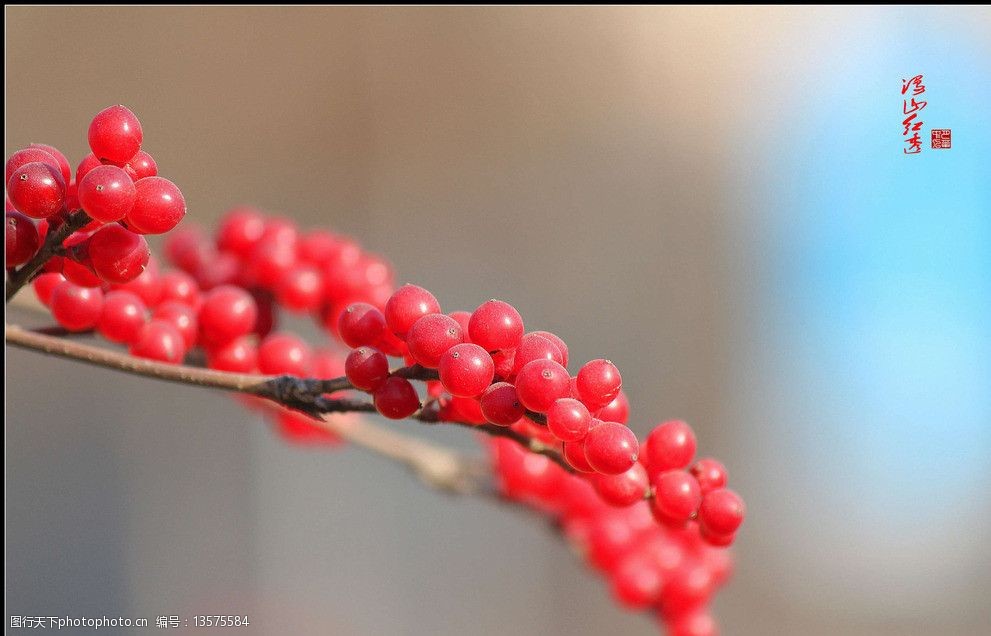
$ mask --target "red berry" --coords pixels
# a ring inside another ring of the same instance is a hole
[[[205,343],[213,346],[220,345],[252,332],[258,315],[258,309],[255,301],[249,293],[238,287],[227,285],[214,288],[206,294],[199,314],[200,328]]]
[[[55,288],[62,282],[66,280],[64,276],[58,272],[47,272],[39,275],[32,284],[39,301],[46,306],[50,306],[51,295]]]
[[[168,322],[175,326],[183,338],[185,349],[190,350],[196,343],[198,331],[197,311],[182,302],[169,300],[161,303],[153,310],[152,319]]]
[[[134,356],[174,364],[182,362],[185,352],[184,342],[181,334],[172,323],[160,320],[152,320],[144,326],[138,338],[130,348],[130,354]]]
[[[373,399],[377,411],[384,416],[391,419],[402,419],[410,416],[420,408],[419,398],[414,387],[407,379],[395,376],[391,376],[374,392]]]
[[[467,397],[452,396],[448,402],[446,408],[442,408],[441,415],[441,421],[460,422],[475,425],[485,424],[487,421],[481,407],[479,400],[475,398]]]
[[[59,169],[47,163],[33,162],[25,164],[14,170],[7,184],[7,194],[11,202],[17,210],[30,217],[39,219],[46,218],[61,211],[65,202],[66,186]]]
[[[170,271],[160,276],[161,293],[159,302],[175,301],[180,302],[194,308],[199,307],[200,295],[199,287],[194,278],[183,271]]]
[[[522,318],[517,310],[511,305],[505,302],[493,299],[485,302],[472,313],[469,323],[469,335],[472,342],[482,347],[487,351],[516,348],[519,344],[524,330]]]
[[[7,268],[15,267],[27,262],[36,254],[41,244],[41,240],[37,227],[33,221],[25,215],[17,211],[6,212],[5,257],[5,264]]]
[[[60,325],[71,331],[83,331],[93,328],[97,323],[101,315],[103,302],[103,292],[98,288],[82,287],[71,282],[65,281],[56,286],[52,293],[49,305],[53,316]]]
[[[29,149],[36,149],[46,152],[56,159],[60,171],[66,184],[69,184],[72,178],[72,170],[67,158],[61,151],[54,147],[46,144],[33,143],[29,145]]]
[[[438,368],[442,354],[452,347],[465,342],[465,335],[461,327],[455,319],[443,314],[430,314],[421,317],[414,323],[407,334],[406,341],[410,355],[422,366],[433,369]]]
[[[495,375],[501,379],[512,382],[515,378],[515,361],[516,349],[505,349],[491,353],[492,358],[495,366]]]
[[[562,358],[561,365],[567,367],[569,359],[569,351],[565,342],[558,335],[545,331],[533,331],[532,335],[540,336],[549,340],[557,346],[561,354]]]
[[[640,463],[635,464],[625,472],[615,475],[596,474],[591,477],[591,481],[599,495],[607,502],[615,506],[624,507],[632,505],[643,500],[650,486],[646,471]]]
[[[385,383],[389,376],[389,366],[387,357],[381,351],[368,347],[361,347],[351,351],[344,362],[345,374],[350,383],[356,388],[364,391],[373,392],[380,388]]]
[[[127,344],[135,342],[141,333],[146,321],[146,306],[137,295],[126,291],[117,290],[109,292],[105,295],[101,313],[97,326],[98,331],[110,341]]]
[[[122,220],[133,206],[136,198],[136,190],[133,182],[123,169],[113,165],[101,165],[90,170],[79,184],[78,193],[79,204],[92,219],[106,223]]]
[[[486,350],[477,344],[463,343],[450,348],[441,356],[439,364],[439,374],[440,380],[446,389],[453,395],[463,397],[474,397],[480,395],[492,382],[494,375],[494,367],[491,357]]]
[[[129,176],[135,181],[146,177],[157,176],[158,172],[157,164],[151,155],[140,149],[128,163],[125,169],[130,168]]]
[[[323,280],[320,271],[311,265],[299,264],[288,271],[277,284],[275,291],[278,301],[288,309],[301,312],[314,310],[319,306],[323,296]]]
[[[518,399],[515,387],[511,384],[504,382],[499,382],[489,386],[482,394],[479,401],[481,410],[484,417],[490,423],[502,426],[508,426],[516,422],[524,415],[525,411]]]
[[[732,533],[724,535],[715,534],[703,526],[700,526],[700,535],[709,545],[717,547],[727,547],[733,544],[735,540],[735,533]]]
[[[258,347],[258,366],[261,373],[274,375],[283,374],[305,377],[309,375],[313,359],[312,350],[307,343],[294,335],[286,333],[275,333],[264,338]]]
[[[652,430],[645,440],[644,461],[652,473],[687,467],[696,452],[696,439],[694,433],[689,425],[683,421],[677,420],[672,420],[659,425]]]
[[[595,469],[590,465],[586,457],[583,442],[579,441],[577,442],[565,442],[562,447],[565,460],[577,471],[585,473],[594,473]]]
[[[426,314],[440,313],[440,306],[435,297],[427,290],[414,285],[407,284],[395,291],[386,303],[384,310],[384,316],[387,324],[392,332],[401,339],[405,340],[409,330],[418,319]]]
[[[528,363],[521,368],[516,377],[515,382],[520,400],[527,409],[544,414],[557,400],[569,396],[570,378],[566,369],[554,360],[540,359]]]
[[[465,335],[466,339],[469,331],[469,325],[471,314],[470,312],[462,311],[455,311],[447,314],[456,321],[462,329],[462,331]]]
[[[661,609],[664,615],[672,617],[677,623],[677,618],[698,610],[709,600],[713,592],[713,578],[711,572],[704,564],[697,562],[688,562],[676,570],[666,582],[664,588],[661,601]]]
[[[563,365],[563,357],[558,346],[550,340],[540,335],[534,334],[527,334],[522,337],[518,347],[515,349],[514,360],[514,372],[518,373],[521,368],[526,364],[534,360],[543,359],[552,360]]]
[[[159,234],[167,232],[176,226],[186,214],[185,201],[178,187],[169,180],[156,176],[142,178],[134,183],[136,194],[134,205],[125,217],[128,227],[134,231],[145,234]]]
[[[243,336],[230,341],[222,346],[207,349],[207,366],[217,370],[242,373],[253,373],[257,368],[257,349],[253,337]]]
[[[600,419],[622,423],[627,423],[629,418],[629,402],[625,392],[621,389],[617,396],[606,406],[599,410],[595,415]]]
[[[547,426],[551,433],[558,439],[565,442],[574,442],[583,439],[588,432],[592,418],[584,404],[574,398],[558,398],[546,412]]]
[[[622,384],[622,380],[619,371],[614,364],[607,360],[597,359],[586,363],[579,371],[576,382],[576,386],[581,399],[590,409],[597,410],[609,404],[618,394]]]
[[[152,307],[157,305],[161,301],[163,292],[162,283],[156,259],[151,255],[143,272],[134,279],[122,285],[116,285],[114,289],[124,289],[138,295],[144,302],[147,306]]]
[[[589,463],[597,472],[613,475],[622,473],[630,469],[636,461],[638,452],[638,443],[635,435],[627,426],[614,422],[604,422],[589,431],[583,443],[586,457]]]
[[[727,471],[722,463],[712,458],[702,458],[695,462],[689,471],[695,476],[699,483],[703,496],[711,491],[725,486],[727,482]]]
[[[715,619],[709,614],[703,611],[696,611],[685,614],[677,615],[672,622],[668,624],[668,636],[719,636],[719,631]]]
[[[14,152],[7,160],[5,166],[5,173],[4,184],[8,183],[16,170],[29,163],[38,162],[46,164],[58,170],[59,174],[63,176],[63,182],[67,184],[69,180],[65,178],[57,158],[51,153],[42,148],[34,147],[30,147]]]
[[[97,231],[91,236],[86,245],[90,265],[99,278],[109,283],[122,284],[133,280],[143,273],[149,261],[150,253],[147,243],[144,237],[129,231],[117,224],[108,224]]]
[[[132,111],[121,105],[116,105],[107,108],[96,115],[90,125],[88,133],[89,144],[95,156],[119,165],[123,165],[134,157],[140,148],[142,140],[142,131],[140,123]]]
[[[227,212],[221,220],[217,233],[217,247],[222,250],[231,252],[241,257],[245,257],[249,255],[256,244],[260,241],[265,230],[265,217],[256,209],[249,207],[238,207]]]
[[[91,170],[99,166],[104,165],[96,156],[90,153],[79,163],[76,170],[75,183],[79,184]]]
[[[734,491],[724,488],[719,488],[708,493],[703,497],[698,513],[698,518],[701,528],[705,531],[714,535],[730,535],[736,532],[743,520],[745,513],[745,507],[742,499]]]
[[[659,571],[649,560],[633,556],[624,560],[612,574],[611,583],[612,594],[619,604],[626,608],[634,610],[642,610],[652,607],[660,596],[662,587],[662,579]]]
[[[654,496],[651,501],[652,510],[658,520],[670,525],[678,527],[683,526],[698,510],[702,498],[698,482],[693,476],[682,470],[670,470],[653,475]]]
[[[293,268],[297,262],[295,248],[290,244],[261,240],[252,250],[247,259],[250,277],[257,285],[268,288],[276,286]]]
[[[381,338],[386,327],[385,317],[379,309],[367,303],[358,302],[350,305],[339,315],[337,326],[340,337],[349,347],[357,347],[373,345]]]

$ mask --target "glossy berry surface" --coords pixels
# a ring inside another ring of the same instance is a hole
[[[81,206],[91,218],[106,223],[121,220],[131,211],[136,199],[136,191],[134,183],[123,169],[112,165],[101,165],[90,170],[79,184],[77,194]]]
[[[567,371],[563,366],[552,360],[539,359],[526,364],[519,372],[516,377],[515,382],[520,400],[527,409],[541,413],[546,413],[557,400],[568,396],[570,391],[570,378]]]
[[[525,411],[517,396],[515,387],[511,384],[504,382],[499,382],[489,386],[482,394],[479,401],[482,414],[488,422],[502,426],[508,426],[516,422],[524,415]]]
[[[197,341],[198,331],[197,311],[185,303],[170,300],[161,303],[155,308],[152,314],[152,319],[168,322],[175,327],[183,338],[184,345],[186,350],[191,349]]]
[[[610,475],[620,474],[630,469],[637,460],[638,452],[638,443],[635,435],[627,426],[614,422],[604,422],[592,428],[586,436],[583,443],[587,462],[598,472]]]
[[[368,347],[361,347],[350,352],[345,361],[345,374],[350,383],[355,387],[361,390],[371,392],[375,391],[383,385],[389,376],[389,365],[387,357],[381,351]]]
[[[672,420],[661,424],[654,428],[645,440],[644,451],[644,461],[652,472],[660,472],[672,469],[686,468],[696,453],[696,438],[692,429],[687,423],[679,420]]]
[[[67,158],[60,150],[51,145],[39,143],[31,143],[28,149],[33,149],[40,150],[49,154],[55,159],[65,182],[68,186],[72,178],[72,170]]]
[[[564,358],[558,345],[549,339],[538,334],[525,334],[514,352],[514,373],[518,373],[521,368],[531,361],[541,359],[552,360],[563,366]]]
[[[257,369],[257,346],[253,338],[248,336],[243,336],[216,347],[206,349],[207,365],[212,369],[240,373],[251,373]]]
[[[51,296],[55,288],[62,282],[66,280],[64,276],[58,272],[47,272],[41,274],[33,281],[32,285],[37,297],[42,304],[46,306],[50,306]]]
[[[33,221],[25,215],[15,211],[6,212],[5,247],[5,264],[7,268],[18,266],[30,260],[37,252],[41,242],[37,228]]]
[[[338,332],[342,340],[350,347],[359,347],[373,345],[378,342],[386,328],[386,322],[383,313],[376,307],[368,303],[358,302],[350,305],[341,312],[337,324]]]
[[[628,470],[615,475],[597,474],[592,477],[592,482],[596,490],[603,500],[615,506],[623,507],[632,505],[643,500],[650,487],[646,471],[641,463],[635,463]]]
[[[157,164],[152,156],[143,150],[139,150],[129,161],[125,168],[130,170],[129,175],[135,181],[146,177],[158,175],[158,169]]]
[[[135,234],[117,224],[109,224],[96,231],[87,241],[89,263],[95,273],[100,279],[109,283],[126,283],[133,280],[143,273],[149,261],[150,253],[147,243],[143,236]]]
[[[287,333],[274,333],[264,338],[258,348],[258,366],[261,373],[276,375],[286,374],[302,377],[307,377],[312,363],[312,351],[308,344],[295,335]]]
[[[322,300],[323,296],[323,280],[319,270],[311,265],[297,264],[284,274],[276,286],[276,295],[279,303],[291,311],[304,312],[316,309]]]
[[[479,395],[491,384],[494,377],[494,367],[491,357],[486,350],[477,344],[469,343],[463,343],[450,348],[441,356],[439,364],[439,375],[441,383],[452,395],[462,397],[474,397]]]
[[[135,342],[140,334],[147,320],[147,308],[141,299],[134,294],[126,291],[118,290],[109,292],[105,295],[101,313],[97,326],[98,330],[102,336],[113,342],[128,344]]]
[[[607,405],[617,396],[622,385],[622,379],[618,370],[614,364],[607,360],[597,359],[586,363],[579,371],[576,382],[576,387],[581,400],[591,409],[598,409]]]
[[[493,299],[485,302],[473,312],[469,321],[469,336],[471,341],[489,351],[514,348],[520,343],[524,329],[522,318],[517,310],[511,305],[503,301]]]
[[[442,355],[452,347],[465,342],[465,335],[462,328],[455,319],[443,314],[430,314],[421,317],[413,324],[408,333],[406,341],[409,352],[415,361],[426,368],[438,368]]]
[[[585,437],[588,432],[592,418],[586,407],[579,400],[571,398],[558,398],[550,407],[546,413],[547,426],[549,430],[557,439],[567,442],[579,441]]]
[[[16,209],[31,218],[40,219],[49,217],[61,210],[65,200],[66,186],[60,170],[49,163],[32,162],[25,164],[14,170],[7,184],[7,195]]]
[[[403,378],[391,376],[373,393],[374,404],[378,412],[389,419],[402,419],[408,417],[418,410],[420,406],[419,398],[415,389],[409,381]]]
[[[743,521],[745,510],[743,501],[734,491],[724,488],[718,488],[704,495],[698,512],[698,516],[701,527],[706,531],[716,535],[729,535],[735,533]]]
[[[61,326],[71,331],[83,331],[95,327],[101,315],[103,302],[103,292],[98,288],[82,287],[71,282],[65,281],[56,286],[52,292],[49,305],[53,316]]]
[[[134,231],[145,234],[161,234],[173,229],[182,219],[186,212],[185,200],[177,186],[170,181],[161,177],[154,176],[144,178],[135,182],[135,202],[125,218],[128,227]]]
[[[702,498],[701,493],[697,480],[687,472],[680,470],[670,470],[652,476],[655,497],[651,500],[653,513],[661,521],[676,526],[682,526],[698,511]]]
[[[88,133],[89,144],[92,151],[97,158],[106,160],[118,165],[122,165],[132,159],[140,148],[143,137],[141,125],[134,113],[122,105],[117,105],[106,108],[96,115],[91,122]]]
[[[152,320],[145,325],[137,339],[130,347],[130,354],[134,356],[172,364],[178,364],[182,362],[185,354],[184,342],[181,334],[172,323],[160,320]]]
[[[8,158],[5,164],[5,173],[4,184],[9,183],[10,179],[14,172],[23,166],[29,163],[39,162],[46,164],[59,171],[63,178],[63,183],[68,183],[61,168],[57,158],[43,148],[35,147],[29,147],[15,152]]]
[[[241,288],[233,286],[221,286],[212,290],[205,295],[199,314],[200,330],[205,343],[216,345],[223,344],[253,331],[258,314],[258,308],[252,296]]]
[[[725,466],[717,460],[710,458],[702,458],[695,462],[690,469],[691,474],[696,478],[699,483],[702,494],[705,495],[711,491],[725,486],[728,480],[727,473]]]
[[[428,314],[440,313],[440,306],[436,298],[427,290],[417,286],[406,284],[391,295],[384,308],[384,316],[388,326],[393,333],[401,339],[405,340],[408,331],[419,318]]]

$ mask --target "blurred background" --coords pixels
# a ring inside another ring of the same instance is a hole
[[[697,428],[702,453],[723,458],[750,514],[736,545],[738,572],[715,606],[726,635],[970,635],[991,633],[991,259],[991,10],[984,8],[158,8],[5,8],[5,152],[36,142],[56,144],[77,163],[87,151],[85,130],[92,115],[111,103],[127,103],[143,121],[146,148],[187,197],[189,223],[212,225],[227,208],[243,202],[349,233],[394,261],[399,282],[418,282],[435,291],[445,309],[470,309],[491,296],[513,301],[533,328],[553,329],[569,342],[575,362],[608,355],[622,369],[638,434],[664,419],[683,417]],[[30,616],[248,614],[258,634],[656,634],[651,620],[616,609],[603,585],[540,522],[478,500],[450,498],[425,490],[403,470],[358,450],[304,450],[283,445],[262,422],[226,397],[193,388],[160,384],[7,349],[7,613]],[[922,154],[902,155],[901,79],[922,73],[927,90]],[[952,128],[952,150],[930,150],[928,128]],[[472,449],[467,433],[432,429],[421,434]]]

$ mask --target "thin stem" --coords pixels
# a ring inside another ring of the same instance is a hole
[[[43,244],[35,256],[20,268],[9,273],[5,291],[5,302],[9,302],[25,284],[27,284],[49,259],[58,254],[65,240],[88,223],[91,218],[81,209],[69,213],[65,220],[58,228],[49,231]]]

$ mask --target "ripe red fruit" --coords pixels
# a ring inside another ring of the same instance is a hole
[[[66,280],[64,276],[58,272],[47,272],[41,274],[34,280],[32,284],[39,301],[45,306],[49,306],[52,293],[57,285]]]
[[[96,157],[122,166],[133,158],[139,150],[143,138],[141,125],[134,113],[122,105],[114,105],[103,110],[95,116],[90,125],[88,133],[89,145]]]
[[[244,206],[230,209],[222,219],[216,233],[216,242],[219,249],[231,252],[241,257],[245,257],[249,255],[256,244],[260,241],[265,230],[265,217],[256,209]]]
[[[704,611],[699,610],[684,614],[678,615],[668,624],[668,636],[718,636],[719,632],[715,619],[709,614]]]
[[[152,307],[157,305],[162,299],[162,284],[156,259],[151,255],[145,268],[144,272],[134,279],[122,285],[115,286],[116,289],[124,289],[138,295],[144,302],[147,306]]]
[[[189,350],[195,345],[198,334],[198,323],[196,310],[181,302],[169,300],[161,303],[153,310],[152,320],[160,320],[171,323],[182,334],[185,349]]]
[[[340,314],[337,322],[338,332],[342,340],[350,347],[359,347],[373,345],[378,342],[386,328],[386,321],[382,312],[371,304],[360,302],[349,305]]]
[[[480,395],[492,382],[494,375],[494,367],[491,357],[486,350],[477,344],[463,343],[450,348],[441,356],[439,364],[439,374],[440,380],[446,389],[454,396],[467,397],[474,397]]]
[[[544,414],[557,400],[568,396],[570,392],[570,378],[566,369],[555,361],[544,359],[539,359],[528,363],[521,368],[516,377],[515,382],[520,400],[527,409]]]
[[[561,354],[562,358],[561,365],[567,367],[569,359],[569,351],[567,345],[560,337],[553,333],[545,331],[533,331],[532,335],[540,336],[549,340],[557,346]]]
[[[671,526],[682,527],[698,511],[702,498],[698,482],[693,476],[682,470],[670,470],[653,475],[654,496],[651,500],[652,511],[658,520]]]
[[[493,299],[485,302],[472,313],[469,323],[469,335],[472,342],[482,347],[487,351],[516,348],[519,344],[523,334],[524,328],[522,319],[518,311],[511,305],[505,302]]]
[[[694,433],[689,425],[683,421],[677,420],[672,420],[659,425],[652,430],[645,440],[644,461],[652,473],[687,467],[696,452],[696,439]]]
[[[576,382],[576,387],[582,401],[592,410],[597,410],[609,404],[618,394],[622,384],[622,380],[619,371],[614,364],[607,360],[597,359],[586,363],[579,371]]]
[[[47,153],[55,159],[66,184],[70,183],[72,175],[71,167],[66,157],[61,151],[54,147],[46,144],[33,143],[29,145],[29,149],[36,149]]]
[[[524,415],[525,411],[518,399],[515,387],[511,384],[504,382],[499,382],[489,386],[482,394],[479,401],[481,410],[484,417],[490,423],[502,426],[508,426],[516,422]]]
[[[620,474],[630,469],[636,461],[638,452],[638,443],[635,435],[627,426],[614,422],[604,422],[589,431],[583,443],[586,457],[590,465],[598,472],[611,475]]]
[[[465,335],[461,327],[455,319],[443,314],[430,314],[421,317],[414,323],[407,334],[406,342],[410,355],[422,366],[433,369],[438,368],[442,354],[452,347],[465,342]]]
[[[714,589],[714,582],[711,571],[703,564],[698,562],[688,562],[681,567],[677,569],[665,583],[660,607],[663,615],[675,618],[700,610],[710,598]]]
[[[185,201],[178,187],[169,180],[156,176],[142,178],[134,183],[136,197],[134,205],[125,217],[128,227],[134,231],[145,234],[159,234],[167,232],[172,229],[179,223],[186,213]]]
[[[133,280],[143,273],[149,261],[150,253],[145,237],[133,233],[116,224],[108,224],[97,231],[88,239],[86,246],[89,263],[97,276],[104,281],[117,284],[122,284]]]
[[[258,347],[258,367],[262,374],[285,374],[304,377],[309,375],[313,357],[312,350],[307,343],[294,335],[286,333],[275,333],[264,338]]]
[[[124,170],[131,169],[128,173],[134,181],[151,176],[157,176],[158,172],[157,164],[151,155],[140,149],[126,166]]]
[[[160,280],[161,293],[159,302],[177,301],[194,308],[199,307],[200,295],[199,287],[194,278],[183,271],[173,270],[161,275]]]
[[[223,344],[252,332],[258,315],[258,309],[255,301],[249,293],[238,287],[226,285],[214,288],[206,294],[199,313],[200,329],[205,343],[214,346]]]
[[[661,593],[662,587],[662,577],[657,567],[647,559],[635,555],[623,560],[612,573],[611,582],[612,595],[621,606],[633,610],[644,610],[655,605]]]
[[[368,347],[360,347],[350,352],[345,361],[344,367],[346,376],[350,383],[356,388],[364,391],[373,392],[380,388],[385,382],[389,376],[389,366],[387,357],[381,351]]]
[[[37,252],[41,244],[41,239],[36,226],[32,220],[25,215],[17,211],[8,211],[6,215],[5,246],[5,264],[7,268],[18,266],[30,260]]]
[[[407,379],[395,376],[391,376],[374,392],[373,399],[377,411],[384,416],[391,419],[402,419],[410,416],[420,408],[419,398],[414,387]]]
[[[68,183],[61,169],[57,158],[51,153],[42,148],[34,147],[30,147],[14,152],[7,160],[5,166],[5,173],[4,184],[8,183],[14,172],[21,167],[29,163],[38,162],[44,163],[58,170],[63,177],[63,182]]]
[[[137,340],[146,322],[146,306],[137,295],[126,291],[116,290],[107,293],[104,298],[101,315],[97,324],[97,329],[104,337],[113,342],[129,344]]]
[[[650,486],[646,471],[640,463],[634,463],[632,467],[622,473],[615,475],[596,474],[589,478],[602,499],[614,506],[623,507],[629,506],[643,500]]]
[[[585,454],[584,444],[581,440],[577,442],[565,442],[562,447],[563,455],[568,464],[578,471],[585,473],[594,473],[595,469],[589,464]]]
[[[322,300],[324,283],[320,271],[311,265],[303,264],[298,264],[282,276],[275,289],[276,296],[280,303],[290,310],[301,312],[310,311],[316,309]]]
[[[463,333],[467,339],[469,331],[469,325],[471,314],[470,312],[462,311],[454,311],[447,314],[457,322],[462,329]]]
[[[627,424],[629,417],[629,402],[625,392],[621,389],[617,396],[606,406],[596,412],[595,416],[606,421],[612,421]]]
[[[690,469],[691,474],[698,480],[703,496],[716,489],[724,487],[727,482],[727,472],[723,464],[717,460],[710,458],[702,458],[695,462]]]
[[[7,183],[7,196],[17,210],[30,217],[38,219],[46,218],[62,210],[65,201],[66,185],[58,167],[53,167],[50,163],[30,162],[15,169]]]
[[[558,398],[546,412],[547,426],[551,433],[558,439],[565,442],[574,442],[583,439],[588,432],[592,418],[584,404],[574,398]]]
[[[252,336],[242,336],[220,346],[206,349],[207,366],[213,369],[230,372],[247,373],[254,372],[257,368],[257,347]]]
[[[144,326],[138,338],[130,347],[130,354],[134,356],[174,364],[182,362],[185,352],[183,337],[173,324],[160,320],[152,320]]]
[[[124,218],[133,207],[136,197],[136,190],[133,182],[123,169],[112,165],[101,165],[90,170],[79,184],[77,194],[80,205],[92,219],[106,223],[118,221]]]
[[[60,325],[71,331],[83,331],[93,328],[97,323],[101,315],[103,302],[103,292],[98,288],[82,287],[71,282],[65,281],[55,287],[52,293],[49,305],[53,316]]]
[[[76,169],[75,183],[79,184],[91,170],[99,166],[104,165],[96,156],[89,152],[78,165]]]
[[[716,535],[731,535],[736,532],[744,519],[745,507],[742,499],[734,491],[724,488],[719,488],[706,494],[702,499],[701,505],[698,511],[698,518],[701,528],[706,532]]]
[[[533,360],[542,359],[552,360],[563,365],[563,358],[559,347],[549,339],[537,334],[524,334],[514,354],[514,373],[518,373],[521,368]]]
[[[395,291],[386,303],[384,310],[384,316],[387,324],[392,332],[401,339],[405,340],[409,330],[418,319],[426,314],[440,313],[440,305],[434,296],[427,290],[414,285],[407,284]]]

